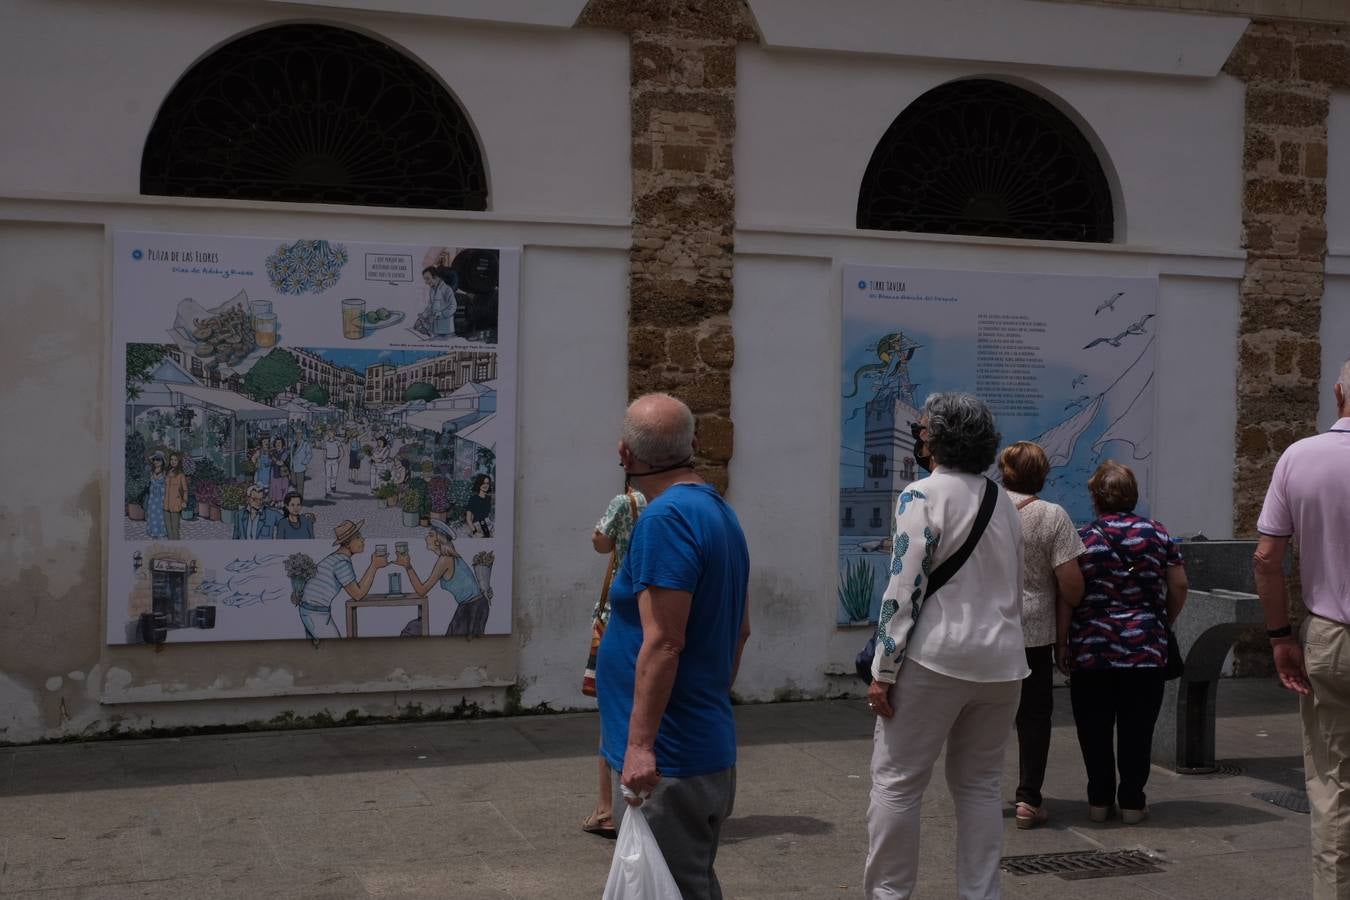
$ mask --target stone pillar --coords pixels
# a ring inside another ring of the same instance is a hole
[[[1315,431],[1320,395],[1320,326],[1326,247],[1327,122],[1330,90],[1350,86],[1350,37],[1345,29],[1293,23],[1253,21],[1225,66],[1225,71],[1246,81],[1244,145],[1243,240],[1248,255],[1241,290],[1234,516],[1234,536],[1251,537],[1274,463],[1288,444]]]
[[[1320,398],[1320,328],[1326,249],[1327,122],[1331,89],[1350,86],[1350,34],[1345,29],[1287,22],[1253,21],[1225,65],[1225,71],[1246,81],[1244,142],[1243,243],[1248,255],[1241,285],[1233,530],[1236,537],[1254,537],[1260,509],[1275,461],[1291,442],[1315,432]],[[1237,641],[1235,657],[1238,674],[1264,674],[1274,669],[1263,630],[1254,628]],[[1295,567],[1291,585],[1291,614],[1296,620],[1304,615]]]
[[[633,216],[633,242],[630,253],[629,395],[665,390],[685,401],[696,415],[700,445],[699,473],[720,490],[727,489],[727,467],[733,448],[730,389],[734,349],[731,324],[735,194],[733,160],[737,42],[757,38],[750,15],[740,0],[590,0],[577,24],[619,30],[630,35]]]

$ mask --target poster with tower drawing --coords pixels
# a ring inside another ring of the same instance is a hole
[[[1158,331],[1156,278],[952,271],[845,265],[842,289],[841,442],[838,532],[837,622],[841,625],[875,622],[888,578],[896,498],[910,483],[928,475],[915,460],[913,431],[929,393],[955,390],[975,393],[987,401],[996,415],[1003,444],[1032,439],[1045,449],[1052,466],[1041,496],[1065,507],[1077,523],[1093,518],[1085,483],[1098,463],[1111,458],[1132,467],[1140,484],[1139,512],[1146,514],[1152,487],[1155,341]],[[986,473],[998,480],[996,466]]]

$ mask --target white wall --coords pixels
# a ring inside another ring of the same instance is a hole
[[[442,76],[479,131],[490,176],[490,212],[469,214],[138,197],[140,152],[157,107],[184,69],[217,45],[299,8],[266,0],[208,3],[10,0],[0,12],[0,223],[0,290],[23,321],[3,336],[0,416],[26,438],[1,444],[0,463],[11,476],[0,504],[0,656],[0,741],[110,728],[219,723],[330,709],[386,714],[416,702],[428,709],[466,699],[499,708],[513,683],[524,705],[574,706],[601,561],[586,540],[601,507],[620,486],[612,452],[626,389],[628,224],[630,203],[628,49],[621,35],[585,30],[545,30],[308,6],[305,19],[358,27],[405,48]],[[319,233],[352,240],[522,246],[515,633],[463,644],[360,641],[314,651],[303,642],[113,649],[101,645],[104,400],[109,234],[117,228],[233,234]],[[1158,516],[1175,531],[1220,534],[1231,519],[1232,404],[1236,344],[1242,91],[1230,78],[1170,78],[763,49],[743,44],[739,52],[734,410],[737,431],[730,490],[751,544],[754,633],[736,691],[753,700],[854,689],[826,673],[844,671],[862,635],[834,627],[838,440],[839,266],[843,263],[1160,276]],[[876,141],[907,102],[933,85],[977,73],[1038,85],[1088,126],[1107,155],[1122,205],[1116,245],[1074,245],[857,232],[853,227],[859,181]],[[1350,280],[1332,281],[1342,293],[1323,329],[1350,325]],[[210,702],[219,690],[255,698]],[[100,703],[115,693],[137,703]]]
[[[500,27],[437,20],[322,11],[301,18],[270,3],[183,3],[11,0],[0,14],[0,117],[6,126],[0,132],[0,193],[137,195],[143,144],[163,99],[187,68],[233,37],[273,22],[314,21],[365,31],[401,48],[430,69],[449,87],[477,130],[488,167],[490,211],[569,218],[629,216],[628,43],[623,35],[592,29],[550,30]]]
[[[1106,152],[1108,179],[1114,170],[1124,210],[1117,210],[1117,241],[1134,247],[1203,252],[1234,250],[1239,242],[1243,98],[1242,85],[1233,78],[1181,79],[833,55],[767,50],[743,44],[738,56],[737,220],[740,227],[855,227],[859,185],[875,146],[898,114],[922,93],[948,81],[977,75],[1023,84],[1069,112]]]
[[[756,630],[737,688],[756,693],[857,690],[846,676],[865,633],[835,625],[841,265],[851,263],[977,270],[1159,276],[1155,515],[1175,533],[1231,534],[1235,414],[1231,399],[1237,364],[1238,285],[1244,267],[1239,237],[1243,88],[1232,79],[1172,79],[1028,69],[1013,71],[894,58],[841,56],[743,46],[738,57],[736,337],[733,407],[738,444],[731,468],[731,498],[747,528],[752,554],[752,605]],[[876,141],[910,100],[946,80],[978,74],[1009,78],[1049,95],[1094,133],[1116,175],[1126,223],[1111,246],[857,231],[854,227],[858,187]]]
[[[1350,93],[1336,92],[1331,97],[1328,127],[1327,229],[1328,235],[1327,277],[1322,305],[1321,336],[1322,349],[1319,427],[1328,427],[1337,418],[1331,386],[1337,381],[1340,368],[1350,357],[1350,170],[1346,164],[1350,157]]]
[[[490,211],[471,213],[139,197],[140,154],[157,107],[186,66],[231,37],[292,12],[268,2],[178,4],[158,0],[117,4],[16,0],[0,11],[0,159],[0,291],[14,326],[1,333],[0,417],[13,439],[0,442],[0,462],[9,474],[0,501],[0,643],[0,742],[111,729],[230,723],[331,711],[392,715],[414,703],[428,711],[465,701],[500,710],[517,684],[522,704],[575,705],[602,561],[589,547],[592,525],[618,486],[612,448],[626,395],[627,279],[630,216],[628,46],[622,35],[588,30],[548,30],[324,11],[316,20],[362,29],[408,49],[449,84],[480,134],[490,178]],[[517,535],[513,634],[464,642],[330,642],[316,650],[301,641],[149,648],[103,646],[103,524],[107,500],[106,365],[110,235],[118,229],[255,235],[320,234],[343,240],[523,248],[519,345]]]

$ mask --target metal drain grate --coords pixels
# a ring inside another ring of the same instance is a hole
[[[1205,777],[1217,779],[1243,776],[1245,771],[1243,767],[1237,764],[1228,762],[1218,762],[1213,771],[1208,773]]]
[[[1134,850],[1119,850],[1115,851],[1083,851],[1063,853],[1036,854],[1008,857],[1001,859],[1001,869],[1011,875],[1035,875],[1052,874],[1066,880],[1073,880],[1155,873],[1163,871],[1155,865],[1155,860],[1143,852]]]
[[[1310,814],[1309,802],[1305,790],[1279,790],[1254,793],[1254,797],[1285,809],[1304,814]]]

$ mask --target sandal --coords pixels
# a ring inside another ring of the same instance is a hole
[[[608,838],[617,838],[617,832],[611,815],[602,816],[593,812],[585,817],[582,824],[582,831]]]
[[[1015,810],[1015,824],[1018,829],[1031,829],[1043,824],[1049,819],[1048,812],[1043,807],[1036,807],[1024,802],[1017,802]]]

